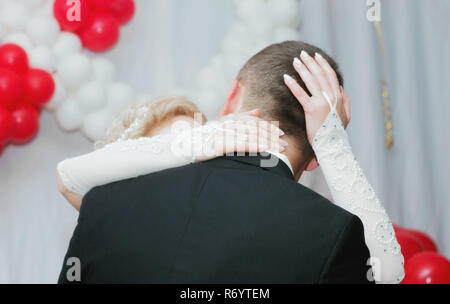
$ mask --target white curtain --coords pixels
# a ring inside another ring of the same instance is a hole
[[[396,144],[390,152],[384,148],[384,128],[379,84],[381,60],[373,25],[366,20],[366,0],[302,0],[302,30],[301,39],[321,46],[340,62],[346,81],[346,88],[353,102],[353,119],[350,129],[352,143],[365,171],[396,223],[428,231],[437,241],[441,250],[450,256],[450,225],[444,220],[450,216],[449,196],[446,186],[449,176],[447,120],[449,93],[445,85],[450,82],[444,71],[450,68],[448,58],[443,56],[450,53],[448,30],[449,1],[443,0],[404,0],[382,1],[382,25],[386,39],[390,63],[390,87]],[[41,118],[41,129],[35,140],[27,145],[8,147],[0,159],[0,283],[55,283],[76,221],[77,214],[57,192],[54,179],[55,165],[62,159],[90,151],[93,146],[80,133],[66,134],[59,129],[52,114],[44,112]],[[196,74],[220,48],[221,41],[234,16],[232,0],[136,0],[137,12],[134,20],[123,29],[119,45],[109,53],[102,55],[114,60],[118,67],[120,80],[126,81],[142,92],[154,96],[170,93],[179,89],[192,93],[196,86]],[[319,173],[307,176],[305,182],[326,195],[326,189]]]
[[[300,39],[323,47],[340,63],[346,83],[346,89],[352,100],[352,121],[349,128],[352,145],[367,175],[390,214],[393,221],[401,225],[422,230],[430,234],[437,242],[441,252],[450,256],[450,197],[448,187],[450,176],[450,160],[448,156],[450,138],[449,125],[450,76],[447,72],[450,68],[450,45],[449,28],[450,2],[446,0],[381,0],[381,24],[385,38],[389,63],[388,80],[391,99],[395,143],[392,150],[386,150],[384,140],[384,120],[381,94],[382,58],[373,23],[367,20],[366,13],[369,8],[364,0],[302,0],[302,11],[303,21]]]

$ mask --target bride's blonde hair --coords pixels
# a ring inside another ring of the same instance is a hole
[[[141,137],[145,137],[156,125],[160,123],[178,116],[186,116],[194,118],[195,114],[200,113],[202,117],[202,123],[206,123],[206,116],[199,110],[197,106],[186,97],[182,96],[166,96],[155,99],[131,104],[122,114],[117,117],[106,131],[105,136],[102,140],[96,142],[95,147],[97,149],[114,142],[118,140],[136,139]]]

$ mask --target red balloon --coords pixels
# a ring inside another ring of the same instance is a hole
[[[22,97],[23,92],[23,88],[22,81],[19,75],[12,71],[0,68],[0,106],[7,108],[10,108],[19,103]]]
[[[84,46],[88,48],[93,51],[102,52],[107,50],[114,46],[117,42],[119,38],[119,27],[118,23],[112,16],[102,13],[96,13],[91,19],[89,23],[80,31],[80,36]]]
[[[7,142],[10,138],[13,130],[13,121],[11,113],[5,109],[1,108],[0,109],[0,145],[2,145]]]
[[[412,234],[407,231],[398,231],[397,233],[396,231],[396,236],[397,240],[401,247],[401,251],[403,255],[406,262],[413,256],[418,253],[422,252],[424,249],[419,239],[418,239]]]
[[[437,246],[436,245],[432,238],[425,233],[421,231],[415,230],[409,230],[407,231],[414,235],[417,239],[419,239],[422,244],[424,248],[424,251],[431,251],[438,252]]]
[[[397,225],[393,224],[394,231],[397,233],[397,232],[402,231],[406,231],[407,229]]]
[[[29,105],[22,105],[12,112],[13,121],[14,127],[13,133],[11,137],[11,141],[16,144],[22,144],[32,139],[36,134],[38,130],[39,126],[39,115],[37,111],[33,107]]]
[[[115,1],[107,0],[91,0],[90,2],[92,9],[98,12],[104,12],[109,13],[111,10],[111,4]]]
[[[53,13],[55,18],[58,22],[60,26],[61,30],[69,31],[74,32],[80,29],[87,24],[90,18],[91,14],[91,10],[88,0],[73,1],[61,0],[55,0],[53,7]]]
[[[55,89],[55,84],[52,76],[47,72],[43,70],[37,69],[31,69],[23,75],[24,95],[24,102],[39,107],[44,105],[49,102],[54,93]]]
[[[5,44],[0,47],[0,68],[11,70],[19,74],[24,73],[29,67],[28,57],[24,49],[17,45],[13,44]]]
[[[402,283],[405,284],[450,284],[450,263],[445,257],[434,252],[424,252],[418,254],[411,258],[405,268],[405,278]]]
[[[128,23],[133,17],[135,13],[135,5],[134,0],[113,0],[115,1],[107,0],[91,0],[92,6],[94,10],[101,12],[105,12],[112,15],[119,23],[121,25]]]

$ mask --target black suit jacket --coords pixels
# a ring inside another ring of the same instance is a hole
[[[77,225],[70,244],[59,279],[59,283],[68,283],[66,274],[72,264],[66,265],[66,261],[71,257],[79,258],[81,265],[81,282],[88,283],[368,283],[367,278],[369,253],[364,240],[363,226],[359,218],[336,206],[321,196],[296,182],[289,168],[281,160],[274,168],[260,168],[261,156],[222,157],[211,161],[167,170],[95,188],[85,196]]]

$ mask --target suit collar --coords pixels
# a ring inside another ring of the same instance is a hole
[[[285,162],[275,155],[266,153],[263,155],[259,153],[256,155],[249,155],[247,152],[245,156],[226,156],[223,158],[255,166],[274,173],[278,175],[286,177],[294,180],[294,175],[289,165],[285,163]]]

